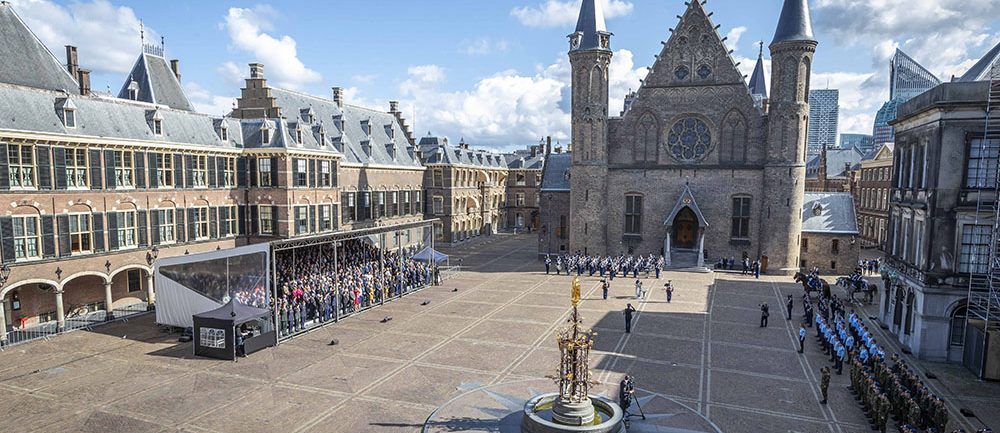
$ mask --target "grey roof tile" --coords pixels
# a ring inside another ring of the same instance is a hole
[[[570,180],[569,175],[572,162],[571,153],[551,153],[545,160],[541,187],[541,191],[546,192],[568,192],[570,189]]]
[[[808,4],[808,0],[785,0],[780,15],[778,24],[771,44],[786,41],[815,41]]]
[[[990,79],[990,73],[992,69],[1000,60],[1000,43],[998,43],[964,74],[956,81],[986,81]]]
[[[186,95],[180,83],[164,58],[144,52],[139,56],[130,73],[127,77],[118,95],[119,98],[129,99],[129,86],[134,81],[138,87],[137,100],[157,104],[165,105],[179,110],[194,111],[193,107]]]
[[[51,90],[64,90],[70,92],[78,91],[78,84],[60,62],[30,30],[15,12],[11,4],[5,1],[0,3],[0,82]]]
[[[846,234],[858,234],[857,221],[852,194],[848,193],[819,193],[807,192],[804,196],[802,212],[802,232],[815,233]]]

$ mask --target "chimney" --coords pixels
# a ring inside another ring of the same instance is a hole
[[[399,102],[397,101],[389,101],[389,113],[394,114],[399,113],[399,109],[398,108]]]
[[[77,80],[79,84],[79,90],[81,95],[85,96],[89,95],[91,90],[90,77],[90,70],[82,69],[77,69]]]
[[[532,145],[530,148],[530,154],[533,159],[537,154],[538,150],[538,146]]]
[[[249,63],[250,71],[250,79],[263,79],[264,75],[263,71],[264,69],[264,65],[260,63]]]
[[[552,151],[551,135],[546,137],[545,152],[544,150],[545,155],[549,155]]]
[[[78,76],[77,72],[78,70],[78,60],[77,47],[70,45],[65,45],[66,53],[66,66],[69,73],[72,77],[77,78]]]
[[[181,75],[179,71],[179,61],[178,59],[174,59],[170,61],[170,67],[177,80],[180,81],[181,79]]]
[[[335,103],[339,108],[343,108],[344,102],[344,92],[342,87],[332,87],[332,96]]]

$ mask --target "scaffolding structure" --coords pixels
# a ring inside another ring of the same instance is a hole
[[[988,236],[988,242],[981,243],[988,251],[977,251],[975,257],[989,257],[986,263],[975,263],[970,270],[963,363],[981,379],[1000,380],[1000,183],[998,173],[998,156],[1000,152],[1000,64],[994,64],[990,73],[988,95],[983,138],[980,145],[979,171],[987,173],[986,177],[992,184],[980,185],[981,190],[977,200],[976,227],[990,225],[988,233],[977,233],[972,236]]]

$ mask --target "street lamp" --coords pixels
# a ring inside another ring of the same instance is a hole
[[[3,264],[2,268],[0,268],[0,287],[1,287],[6,283],[9,278],[11,271],[11,270],[8,264]]]

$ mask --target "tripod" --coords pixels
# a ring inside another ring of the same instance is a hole
[[[636,416],[640,416],[643,420],[647,419],[640,404],[638,400],[633,398],[634,391],[630,390],[627,395],[626,404],[623,405],[623,422],[626,428],[630,428],[630,418]],[[630,408],[633,401],[638,409],[640,414],[631,413],[628,409]]]

